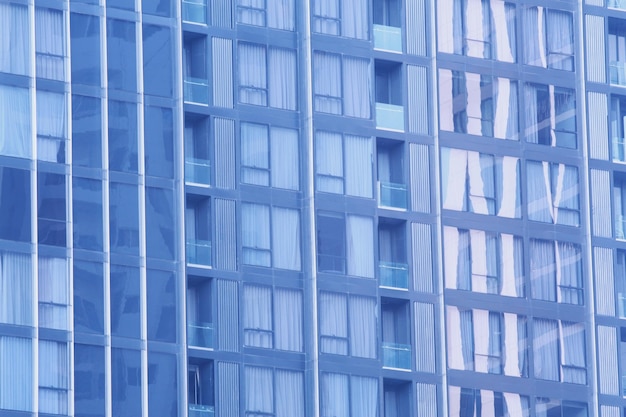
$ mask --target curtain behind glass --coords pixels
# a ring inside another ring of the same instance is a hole
[[[361,277],[374,278],[374,249],[373,226],[373,219],[369,217],[365,217],[349,215],[346,223],[347,253],[347,274]]]
[[[315,111],[334,114],[342,114],[342,87],[341,64],[341,59],[339,55],[320,52],[315,52],[313,59],[313,83],[315,98]],[[318,0],[316,4],[328,1],[326,0]]]
[[[32,273],[31,256],[26,254],[21,254],[10,252],[0,252],[0,323],[31,326],[33,325],[32,309],[32,302],[33,298],[32,289]]]
[[[556,248],[557,258],[556,256],[557,266],[557,283],[559,287],[559,302],[579,305],[583,305],[583,291],[581,255],[580,246],[571,243],[561,242],[557,242]]]
[[[35,12],[35,37],[36,59],[36,77],[41,78],[60,80],[65,80],[64,68],[65,46],[65,35],[63,16],[63,11],[36,7]]]
[[[63,93],[55,93],[41,90],[37,90],[36,94],[37,124],[37,156],[38,160],[54,162],[64,162],[64,158],[59,158],[60,152],[64,152],[64,141],[67,136],[66,130],[67,110],[67,102]]]
[[[562,369],[563,382],[567,382],[579,384],[586,384],[585,338],[584,325],[580,323],[562,322],[561,325],[562,337],[561,341]]]
[[[243,259],[244,264],[256,265],[269,267],[271,264],[270,241],[270,214],[269,207],[265,205],[247,203],[243,203],[241,207]]]
[[[0,85],[0,155],[10,156],[22,158],[30,158],[32,153],[31,148],[31,132],[30,113],[31,109],[29,93],[28,89],[4,85]]]
[[[244,288],[244,316],[243,320],[245,345],[266,348],[273,348],[272,310],[272,293],[271,288],[262,286],[246,285]]]
[[[316,186],[317,191],[327,192],[341,194],[344,192],[343,176],[344,169],[343,164],[343,157],[342,138],[342,134],[322,131],[317,131],[315,137],[315,155],[316,177]]]
[[[276,48],[269,48],[268,56],[269,70],[268,88],[269,90],[269,106],[289,110],[296,110],[297,104],[297,87],[296,56],[295,51],[290,49]]]
[[[319,301],[320,350],[323,353],[330,353],[344,355],[348,355],[348,345],[347,300],[345,295],[333,293],[321,292]]]
[[[293,31],[295,28],[294,0],[267,0],[267,27],[284,30]]]
[[[559,381],[559,335],[557,321],[541,319],[534,319],[534,338],[533,342],[534,362],[534,373],[535,377],[546,380]]]
[[[456,285],[456,289],[471,291],[472,289],[471,277],[472,273],[471,263],[470,236],[470,232],[467,230],[458,229],[458,253],[456,275],[457,276]]]
[[[241,123],[241,162],[242,166],[241,177],[242,182],[256,185],[269,186],[269,177],[268,132],[268,126],[254,123]]]
[[[250,44],[244,43],[240,43],[238,47],[239,49],[239,98],[240,102],[249,104],[267,106],[267,78],[266,51],[264,46]]]
[[[552,196],[550,180],[550,167],[548,162],[527,161],[527,174],[528,206],[528,213],[529,219],[542,222],[552,223],[554,217],[552,203]]]
[[[0,339],[0,409],[27,411],[32,411],[33,383],[32,343],[31,339],[2,336]]]
[[[539,240],[531,239],[529,248],[530,264],[530,277],[532,298],[541,300],[556,301],[556,287],[555,289],[556,277],[555,242],[551,241]]]
[[[349,390],[348,376],[343,374],[323,373],[321,379],[321,387],[320,391],[321,403],[321,417],[350,417],[349,402],[350,395]],[[376,394],[373,398],[377,398]]]
[[[313,32],[335,35],[339,35],[339,18],[340,14],[339,7],[339,0],[314,0],[314,9]]]
[[[245,384],[246,388],[245,397],[245,402],[246,416],[254,417],[274,414],[274,386],[272,372],[270,368],[265,368],[245,366]]]
[[[352,296],[349,301],[350,330],[350,350],[351,356],[370,358],[376,358],[376,350],[377,346],[376,339],[376,299],[368,297]]]
[[[369,39],[368,29],[369,25],[368,10],[369,1],[365,0],[341,0],[341,35],[345,37],[360,39]]]
[[[347,195],[369,198],[372,198],[372,137],[365,137],[349,135],[345,135],[345,191]]]
[[[0,51],[4,51],[0,56],[0,72],[27,75],[29,71],[29,42],[28,7],[8,4],[0,4]]]
[[[571,71],[574,71],[574,44],[572,14],[563,11],[549,10],[546,14],[546,37],[548,48],[547,64],[549,68]]]
[[[290,290],[277,287],[274,291],[274,309],[275,335],[275,349],[299,352],[303,351],[303,331],[302,292],[295,290]]]
[[[370,60],[346,56],[343,60],[343,87],[344,109],[344,114],[353,117],[369,119],[371,116],[371,80],[369,66]]]
[[[299,190],[299,164],[298,141],[298,130],[276,127],[271,127],[270,133],[271,183],[273,187],[294,190]]]
[[[39,340],[39,412],[53,414],[67,414],[68,410],[67,397],[67,390],[69,386],[69,357],[66,344],[52,341]]]
[[[300,220],[299,211],[295,209],[272,207],[272,263],[275,268],[279,268],[293,270],[301,270],[301,259],[300,254],[301,250],[300,237]]]
[[[68,328],[68,304],[69,294],[68,290],[69,280],[69,273],[66,259],[62,258],[54,258],[40,257],[38,263],[38,278],[39,282],[38,286],[39,300],[39,327],[58,329],[64,330]]]
[[[553,192],[554,220],[555,224],[563,224],[573,226],[579,226],[579,206],[578,189],[579,185],[578,178],[578,171],[576,167],[560,164],[551,166],[551,182]]]
[[[374,378],[363,377],[359,376],[351,376],[350,380],[351,414],[352,417],[377,417],[378,413],[378,380]]]
[[[304,378],[301,372],[290,371],[281,369],[276,369],[275,374],[275,388],[276,400],[275,404],[276,410],[276,417],[305,417],[304,406]]]
[[[265,0],[238,0],[237,14],[238,22],[240,23],[253,25],[260,26],[265,26]]]
[[[529,7],[523,10],[523,25],[526,35],[524,45],[524,63],[532,65],[546,67],[545,55],[546,53],[546,46],[544,40],[544,34],[543,15],[544,11],[543,7]]]

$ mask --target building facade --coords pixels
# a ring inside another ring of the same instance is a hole
[[[626,311],[626,1],[617,0],[0,0],[0,416],[152,417],[626,417]]]

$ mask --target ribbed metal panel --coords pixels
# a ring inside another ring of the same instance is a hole
[[[427,224],[412,223],[411,227],[412,233],[412,247],[413,269],[413,285],[415,291],[429,293],[433,293],[433,270],[432,247],[431,226]]]
[[[604,18],[600,16],[586,15],[586,30],[585,43],[586,48],[587,80],[602,83],[606,82],[605,57],[604,22]]]
[[[232,119],[214,118],[214,125],[215,154],[220,156],[215,159],[215,185],[217,188],[230,189],[235,189],[235,123]]]
[[[212,0],[209,2],[211,9],[211,22],[212,26],[220,27],[225,28],[231,28],[233,23],[232,6],[233,3],[232,0]]]
[[[417,383],[417,416],[422,417],[437,417],[437,410],[438,406],[437,399],[437,393],[436,386],[432,384]]]
[[[589,151],[590,158],[604,160],[608,160],[609,156],[609,145],[610,141],[608,129],[608,105],[606,95],[600,93],[588,92],[588,108],[594,111],[587,111],[588,117],[589,141],[590,153]]]
[[[426,56],[427,47],[426,44],[426,36],[427,30],[425,14],[425,4],[424,0],[406,0],[406,50],[408,54],[423,56]]]
[[[239,417],[239,394],[240,390],[239,377],[239,366],[237,363],[219,362],[217,364],[218,379],[217,390],[218,390],[217,397],[218,401],[217,405],[218,415],[221,417]]]
[[[215,225],[215,235],[214,252],[216,258],[214,264],[217,269],[234,271],[237,267],[237,259],[236,252],[237,248],[236,233],[236,211],[235,200],[214,199]]]
[[[408,65],[407,70],[408,100],[408,128],[411,133],[421,134],[425,135],[429,134],[429,119],[430,107],[428,99],[427,74],[426,67]]]
[[[431,203],[430,196],[431,185],[430,180],[429,147],[426,145],[410,143],[410,180],[411,202],[411,207],[413,211],[426,213],[430,212]]]
[[[600,407],[601,411],[601,417],[620,417],[620,409],[619,407],[603,405]]]
[[[214,37],[212,40],[212,61],[213,75],[212,79],[213,85],[213,104],[218,107],[233,108],[233,61],[232,40]]]
[[[217,333],[219,350],[238,352],[239,343],[238,334],[239,336],[238,325],[238,293],[237,282],[217,279]]]
[[[595,287],[596,305],[597,314],[615,317],[614,283],[613,268],[613,252],[610,248],[594,247],[593,249],[594,255],[593,266]]]
[[[436,355],[434,319],[434,308],[433,304],[415,302],[414,320],[415,340],[416,366],[415,370],[422,372],[435,373]]]
[[[619,372],[617,353],[617,341],[615,328],[604,326],[598,326],[598,335],[597,342],[599,370],[599,379],[600,393],[611,395],[619,395],[619,387],[618,370]]]
[[[608,171],[590,169],[591,185],[591,205],[593,232],[594,236],[608,237],[612,236],[611,223],[612,225],[611,206],[611,200],[610,196],[611,190],[610,179],[610,175]]]

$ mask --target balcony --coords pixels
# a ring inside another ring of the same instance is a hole
[[[607,7],[621,9],[626,9],[626,0],[608,0],[607,3]]]
[[[612,140],[612,157],[613,161],[618,162],[626,162],[626,141],[624,138],[614,137]]]
[[[403,106],[384,103],[376,102],[376,127],[380,129],[404,132],[404,110]]]
[[[383,367],[390,368],[411,370],[411,346],[409,345],[386,342],[382,342],[383,356]]]
[[[214,417],[214,407],[212,406],[197,404],[189,404],[188,409],[188,417]]]
[[[191,240],[186,242],[186,251],[187,263],[196,265],[205,266],[211,266],[211,242],[203,240]]]
[[[185,77],[184,82],[184,102],[199,104],[204,105],[208,105],[209,89],[208,81],[206,79],[191,77]]]
[[[184,22],[202,24],[206,24],[207,9],[206,0],[182,0],[182,14]]]
[[[378,181],[378,188],[379,206],[407,210],[407,188],[405,184]]]
[[[615,85],[626,86],[626,62],[616,61],[610,61],[610,83]]]
[[[191,158],[185,158],[185,182],[190,183],[206,185],[210,185],[210,163],[207,159]]]
[[[213,348],[213,331],[214,331],[212,323],[205,323],[197,322],[195,323],[191,323],[187,325],[187,333],[188,345],[190,346],[206,348]]]
[[[385,287],[401,289],[408,289],[408,264],[379,261],[379,272],[380,286]]]
[[[618,313],[620,318],[626,318],[626,293],[620,292],[617,293],[618,309]]]
[[[615,219],[615,235],[616,239],[622,240],[626,240],[626,218],[622,215],[617,215]]]
[[[375,24],[373,25],[374,41],[374,49],[391,52],[402,53],[402,36],[401,29],[402,28]]]

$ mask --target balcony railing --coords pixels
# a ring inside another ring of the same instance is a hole
[[[204,105],[208,105],[209,89],[208,81],[206,79],[191,77],[185,77],[184,82],[184,101],[186,102],[200,104]]]
[[[380,129],[399,131],[404,131],[404,110],[403,106],[385,103],[376,102],[376,127]]]
[[[211,266],[211,242],[203,240],[189,240],[186,244],[186,249],[187,263],[191,264],[209,266]]]
[[[402,53],[402,39],[401,28],[374,24],[373,26],[374,40],[374,48],[380,50]]]
[[[406,210],[407,206],[407,188],[405,184],[378,181],[378,188],[379,206],[395,208]]]
[[[626,293],[619,292],[617,295],[618,301],[618,310],[619,317],[623,318],[626,317]]]
[[[383,355],[383,366],[388,368],[405,369],[411,369],[411,346],[409,345],[385,342],[382,343]]]
[[[615,235],[616,239],[626,240],[626,218],[622,215],[617,215],[615,219]]]
[[[206,24],[207,9],[206,0],[182,0],[182,7],[183,21],[188,22],[202,24]]]
[[[626,86],[626,62],[618,61],[610,61],[610,83],[623,86]]]
[[[208,160],[195,158],[185,158],[185,182],[199,184],[210,185],[210,163]]]
[[[607,7],[622,9],[626,9],[626,0],[608,0],[607,3]]]
[[[613,137],[612,142],[612,157],[613,161],[626,162],[626,139],[618,137]]]
[[[379,272],[380,286],[393,288],[408,289],[408,264],[379,261]]]
[[[188,411],[188,417],[214,417],[214,407],[212,406],[197,404],[189,404]]]
[[[192,346],[208,348],[213,348],[213,333],[214,331],[212,323],[206,323],[196,322],[194,323],[189,323],[187,327],[187,333],[188,345]]]

